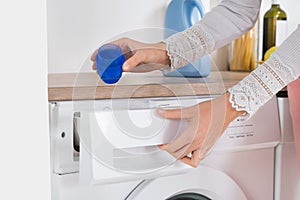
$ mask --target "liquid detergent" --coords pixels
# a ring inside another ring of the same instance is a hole
[[[204,17],[205,11],[204,7],[201,0],[172,0],[169,5],[166,12],[165,21],[165,28],[164,37],[166,38],[170,36],[175,33],[180,32],[188,28],[193,25],[197,22]],[[208,55],[207,55],[191,63],[176,70],[172,71],[163,71],[163,74],[166,76],[202,77],[208,76],[210,72],[210,59]]]

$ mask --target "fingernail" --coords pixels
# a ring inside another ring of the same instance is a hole
[[[162,116],[165,112],[165,110],[160,108],[157,109],[158,114],[162,114]]]
[[[159,147],[159,148],[163,150],[166,149],[167,145],[163,144],[161,144],[157,146]]]
[[[128,64],[124,63],[123,68],[124,72],[125,71],[129,70],[130,66]]]

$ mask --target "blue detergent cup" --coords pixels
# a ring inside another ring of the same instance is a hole
[[[97,71],[100,77],[105,83],[110,84],[116,83],[121,78],[123,70],[122,71],[122,66],[125,61],[125,57],[123,54],[122,50],[118,45],[112,44],[105,44],[98,49],[98,54],[97,54],[95,59],[96,61]]]
[[[170,36],[175,33],[183,31],[193,25],[204,17],[205,11],[204,7],[201,0],[172,0],[168,6],[165,18],[165,28],[164,37],[166,38]],[[210,73],[210,59],[208,55],[206,55],[201,58],[191,63],[176,70],[172,71],[163,71],[164,76],[187,77],[207,77]]]

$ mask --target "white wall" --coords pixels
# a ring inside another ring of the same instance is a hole
[[[48,37],[49,73],[75,72],[82,71],[90,71],[89,63],[84,61],[88,59],[90,53],[102,43],[109,41],[118,37],[127,36],[147,42],[158,41],[163,40],[163,32],[165,12],[170,0],[105,0],[49,0],[47,8],[48,10]],[[202,1],[207,9],[208,8],[209,0]],[[152,28],[144,30],[146,28]]]
[[[167,6],[170,0],[108,0],[48,0],[48,30],[49,52],[49,72],[74,72],[78,71],[83,61],[88,57],[90,52],[96,48],[101,43],[108,41],[117,36],[124,35],[122,33],[138,29],[153,27],[163,27],[164,14]],[[157,34],[157,37],[162,39],[163,35]]]
[[[148,42],[163,40],[163,32],[161,28],[164,26],[164,17],[167,6],[171,0],[98,0],[48,0],[48,55],[49,73],[62,73],[67,72],[90,71],[89,57],[91,52],[101,44],[123,36],[127,36]],[[282,0],[280,3],[282,8],[288,13],[288,29],[290,33],[300,22],[300,13],[297,9],[299,8],[300,4],[299,0]],[[212,63],[212,69],[216,69],[227,70],[227,48],[223,48],[211,54],[214,61]],[[260,18],[270,6],[271,0],[262,0],[261,14]],[[221,0],[203,0],[206,10],[215,5]],[[260,34],[262,31],[262,22],[261,24]]]

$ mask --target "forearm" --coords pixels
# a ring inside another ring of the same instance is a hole
[[[165,40],[167,46],[166,48],[171,61],[171,68],[177,68],[183,66],[201,57],[206,54],[210,53],[214,50],[223,46],[229,43],[249,30],[255,23],[257,19],[259,11],[261,0],[245,0],[241,1],[237,0],[236,1],[224,0],[216,7],[206,14],[204,18],[193,26],[182,32],[173,35]]]
[[[241,111],[245,111],[249,114],[252,115],[262,106],[269,100],[279,91],[297,78],[300,74],[300,28],[299,28],[289,36],[282,44],[275,53],[273,53],[269,59],[255,70],[253,71],[245,78],[236,85],[229,89],[230,95],[230,101],[232,105],[236,110]]]

